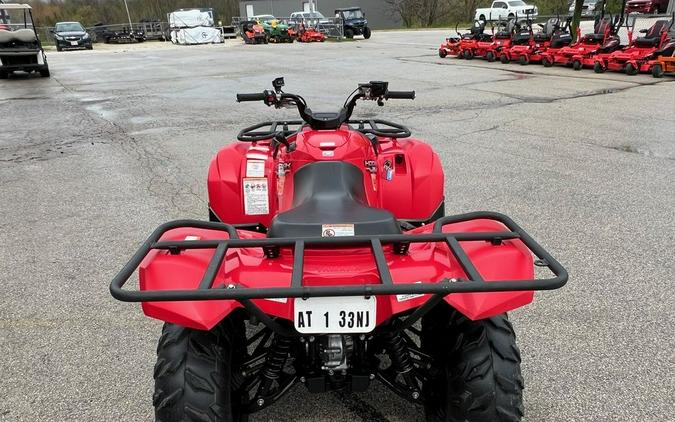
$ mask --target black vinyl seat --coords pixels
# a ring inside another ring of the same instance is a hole
[[[665,30],[669,25],[669,21],[665,20],[658,20],[649,29],[645,35],[645,37],[638,37],[635,41],[635,45],[638,47],[652,47],[657,46],[661,38],[661,32]]]
[[[551,41],[551,47],[554,48],[560,48],[564,46],[569,45],[572,43],[572,37],[569,33],[565,33],[558,35],[554,35],[554,36]]]
[[[352,164],[336,161],[323,161],[305,165],[295,172],[293,179],[294,187],[293,208],[274,217],[268,232],[268,237],[312,237],[331,236],[324,230],[331,230],[324,226],[342,224],[353,225],[355,235],[401,234],[400,227],[393,214],[385,210],[367,206],[363,172]]]

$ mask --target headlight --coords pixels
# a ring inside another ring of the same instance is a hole
[[[85,40],[90,38],[89,34],[87,33],[85,33],[83,37],[81,38]]]
[[[63,37],[57,34],[55,34],[55,39],[58,40],[63,41],[64,39]]]

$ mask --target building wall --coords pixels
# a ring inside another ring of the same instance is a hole
[[[320,12],[327,17],[332,17],[336,8],[356,6],[362,8],[368,21],[369,26],[374,29],[380,29],[399,28],[403,26],[399,16],[395,14],[384,0],[314,0],[316,10]],[[291,13],[303,10],[303,4],[307,0],[239,0],[239,6],[240,16],[246,17],[246,5],[253,5],[254,15],[271,14],[278,17],[288,17]]]

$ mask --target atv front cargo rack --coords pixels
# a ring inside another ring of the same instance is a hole
[[[111,294],[118,300],[132,302],[161,301],[223,300],[236,300],[248,307],[251,299],[270,298],[293,298],[425,294],[433,294],[437,299],[455,293],[550,290],[562,287],[568,280],[567,271],[541,246],[508,216],[493,212],[474,212],[453,216],[442,217],[435,222],[433,233],[333,237],[240,239],[234,226],[228,224],[190,220],[181,220],[169,222],[158,227],[114,278],[110,287]],[[189,290],[154,290],[136,291],[124,290],[123,287],[149,252],[153,250],[168,250],[172,253],[193,249],[216,249],[214,254],[203,276],[198,288]],[[228,249],[262,247],[266,254],[280,247],[292,247],[294,256],[290,287],[256,288],[228,284],[227,288],[211,288]],[[381,283],[356,285],[302,286],[305,248],[370,246]],[[536,265],[547,268],[555,275],[551,278],[489,282],[484,280],[459,243],[465,241],[487,241],[496,244],[508,239],[519,239],[538,258]],[[408,244],[422,242],[445,242],[466,275],[467,279],[446,279],[438,282],[394,284],[384,254],[383,245],[391,244],[398,253],[405,253]],[[229,239],[211,240],[159,241],[163,234],[170,230],[183,227],[217,230],[228,233]],[[509,231],[495,232],[466,232],[442,233],[444,225],[485,218],[505,224]]]

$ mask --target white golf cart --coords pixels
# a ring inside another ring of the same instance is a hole
[[[49,77],[50,73],[46,57],[33,22],[31,5],[23,4],[8,4],[0,3],[0,79],[5,79],[14,71],[37,72],[43,77]]]

